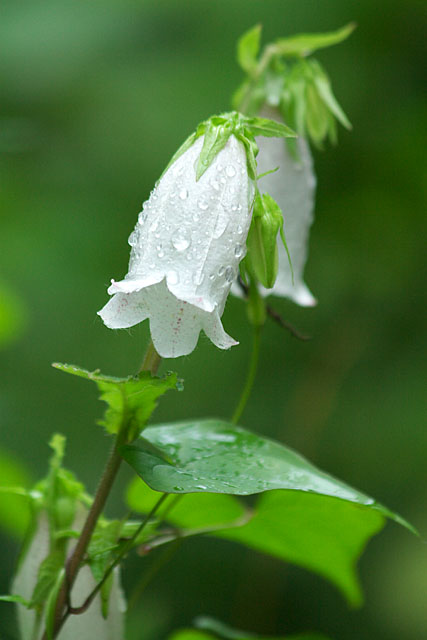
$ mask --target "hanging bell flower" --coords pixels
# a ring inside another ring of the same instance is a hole
[[[246,239],[251,221],[251,211],[255,192],[257,147],[254,136],[295,136],[286,126],[260,118],[246,118],[235,112],[214,116],[200,125],[177,152],[144,205],[128,243],[132,246],[128,273],[122,281],[113,281],[107,292],[113,297],[99,313],[107,327],[115,329],[130,327],[148,318],[153,344],[162,357],[176,357],[188,354],[195,348],[201,329],[218,348],[226,349],[238,343],[224,331],[221,318],[231,285],[237,276],[240,262],[246,254]]]
[[[304,270],[308,255],[309,231],[314,218],[314,210],[316,179],[309,145],[304,139],[300,138],[296,141],[297,147],[296,159],[282,140],[259,139],[258,169],[260,173],[272,167],[279,167],[279,171],[265,175],[259,182],[261,192],[268,192],[280,206],[283,213],[285,235],[289,254],[279,236],[277,243],[278,257],[278,267],[277,276],[272,288],[264,288],[262,293],[286,297],[303,306],[315,306],[316,300],[304,282]],[[276,117],[281,118],[277,112]]]

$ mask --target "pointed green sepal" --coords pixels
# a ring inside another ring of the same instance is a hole
[[[333,93],[329,78],[324,70],[316,60],[311,60],[311,65],[313,72],[313,80],[319,95],[329,110],[344,127],[350,130],[352,126],[348,118],[339,104]]]
[[[232,133],[232,126],[231,122],[227,122],[215,125],[211,118],[211,120],[207,122],[204,134],[203,146],[196,165],[196,180],[197,182],[207,169],[212,163],[217,154],[223,149]]]
[[[348,38],[350,34],[354,31],[357,25],[353,22],[335,31],[323,33],[299,34],[285,38],[281,38],[275,41],[278,55],[289,56],[308,56],[317,50],[338,44]]]
[[[296,138],[297,134],[289,127],[282,123],[269,119],[257,117],[245,118],[245,129],[255,136]]]

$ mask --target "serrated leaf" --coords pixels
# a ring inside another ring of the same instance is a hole
[[[56,363],[52,365],[59,370],[91,380],[96,384],[101,393],[100,399],[108,404],[104,419],[98,422],[110,433],[117,433],[125,423],[128,425],[130,441],[138,436],[144,427],[157,405],[157,400],[170,389],[182,389],[182,383],[174,372],[170,372],[162,377],[151,376],[150,372],[143,372],[136,376],[121,378],[103,375],[97,370],[90,372],[73,365]]]
[[[196,164],[196,180],[197,182],[212,163],[216,156],[225,146],[232,133],[232,127],[227,123],[221,122],[215,125],[213,117],[207,124],[206,127],[202,149]]]
[[[345,40],[354,30],[357,24],[353,23],[349,24],[335,31],[322,33],[300,34],[276,40],[276,46],[280,55],[289,56],[306,56],[319,49],[325,48],[339,43]]]
[[[238,63],[243,70],[250,74],[256,70],[257,64],[257,56],[259,52],[261,36],[262,26],[258,24],[246,32],[238,39],[237,48],[237,59]]]

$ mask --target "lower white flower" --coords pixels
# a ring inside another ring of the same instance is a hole
[[[248,174],[245,146],[232,134],[224,146],[197,181],[195,169],[203,144],[204,136],[199,137],[166,171],[157,184],[139,216],[137,224],[128,241],[132,248],[128,272],[123,281],[113,281],[107,292],[114,297],[98,313],[109,328],[127,328],[149,318],[151,335],[156,350],[162,357],[175,357],[188,354],[195,348],[201,329],[218,348],[226,349],[238,343],[224,331],[220,318],[232,283],[237,276],[239,263],[246,253],[246,239],[251,219],[251,207],[254,195],[254,185]]]
[[[257,158],[259,175],[273,167],[279,167],[279,171],[267,175],[260,179],[259,186],[261,192],[268,192],[276,201],[283,212],[285,236],[292,264],[294,276],[293,282],[288,256],[282,242],[278,237],[279,264],[277,277],[273,289],[263,289],[263,293],[287,297],[302,306],[312,306],[317,303],[303,279],[304,269],[307,260],[309,231],[314,218],[313,214],[316,183],[311,153],[308,143],[302,137],[297,140],[298,159],[293,158],[284,140],[273,138],[258,138],[257,142],[259,147],[259,154]]]
[[[113,576],[113,581],[109,598],[109,607],[107,619],[103,617],[101,609],[101,598],[98,594],[85,613],[70,616],[57,636],[58,640],[123,640],[124,634],[124,618],[126,605],[120,583],[119,569],[115,568]],[[16,593],[30,601],[36,584],[41,563],[49,555],[49,525],[47,513],[43,510],[38,517],[35,531],[24,556],[21,560],[12,585],[12,593]],[[35,609],[28,609],[19,603],[17,606],[18,622],[21,640],[41,640],[44,632],[44,623],[43,618],[38,626]],[[71,592],[71,601],[75,604],[81,604],[96,585],[95,580],[89,567],[84,565],[80,570],[75,583]],[[78,520],[82,521],[83,513]]]

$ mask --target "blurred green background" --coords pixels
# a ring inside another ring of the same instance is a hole
[[[235,39],[258,21],[264,25],[264,41],[297,32],[332,30],[354,19],[359,27],[346,43],[317,54],[331,76],[336,94],[354,125],[352,134],[341,130],[339,147],[314,154],[319,185],[306,281],[320,302],[314,310],[300,309],[285,300],[273,300],[286,319],[314,337],[310,343],[297,342],[272,323],[265,330],[260,372],[241,424],[294,446],[321,467],[370,494],[411,520],[426,536],[426,436],[423,372],[426,351],[422,336],[424,279],[422,231],[426,187],[423,136],[426,120],[422,67],[425,39],[425,4],[420,0],[358,0],[186,0],[94,0],[2,0],[0,27],[0,176],[0,464],[10,482],[32,481],[45,474],[50,433],[57,429],[68,436],[67,463],[93,492],[109,442],[94,420],[102,413],[93,386],[50,368],[55,359],[122,376],[137,369],[148,334],[146,325],[124,332],[108,331],[95,314],[106,302],[109,279],[125,275],[129,250],[127,239],[142,203],[174,151],[202,118],[228,108],[230,96],[243,76],[235,63]],[[232,625],[271,635],[316,629],[336,639],[420,640],[426,627],[427,548],[399,526],[390,524],[371,542],[359,565],[367,602],[361,610],[350,611],[336,590],[320,578],[219,540],[201,539],[185,546],[142,599],[130,622],[129,640],[162,640],[171,628],[188,624],[197,614],[213,615]],[[193,355],[163,364],[163,370],[175,368],[185,380],[185,393],[167,395],[155,415],[156,421],[204,415],[230,416],[242,386],[250,349],[250,334],[241,300],[229,299],[224,316],[225,329],[242,344],[228,352],[217,351],[203,335]],[[16,521],[0,529],[0,593],[7,591],[26,514],[23,504]],[[0,603],[0,638],[16,638],[12,606]],[[110,514],[122,514],[122,492],[131,474],[124,470],[107,509]],[[130,565],[124,583],[129,589],[150,558]]]

